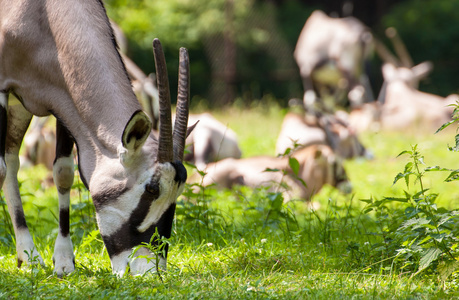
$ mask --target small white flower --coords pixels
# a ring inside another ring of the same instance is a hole
[[[208,247],[212,247],[213,245],[214,244],[210,242],[206,244]]]
[[[261,239],[261,243],[266,243],[267,241],[267,239]]]

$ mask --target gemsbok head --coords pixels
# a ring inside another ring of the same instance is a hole
[[[17,180],[19,148],[32,116],[54,115],[57,120],[56,158],[52,169],[59,200],[59,229],[53,256],[55,272],[59,275],[75,270],[73,248],[69,233],[69,203],[74,174],[72,151],[76,143],[80,176],[92,195],[99,229],[110,258],[113,272],[120,275],[124,274],[128,265],[132,274],[141,274],[156,267],[155,261],[146,258],[156,256],[143,246],[132,256],[132,248],[145,243],[157,243],[158,239],[151,239],[154,234],[168,238],[171,232],[177,198],[181,193],[188,175],[182,163],[187,127],[189,92],[189,66],[187,49],[180,49],[179,85],[175,126],[172,132],[169,87],[164,55],[159,40],[153,40],[160,104],[160,126],[158,139],[153,135],[151,122],[135,97],[102,2],[93,0],[68,1],[48,0],[26,0],[20,1],[0,0],[0,184],[3,188],[15,232],[18,266],[28,261],[27,252],[43,262],[34,244],[26,223]],[[159,266],[165,268],[166,255],[159,255]],[[7,96],[12,93],[16,98]]]
[[[383,44],[378,43],[377,49],[379,54],[383,59],[385,63],[382,67],[384,82],[378,97],[379,106],[381,111],[379,116],[382,129],[393,130],[401,130],[409,128],[433,131],[437,129],[443,124],[451,120],[453,109],[449,104],[455,104],[459,97],[458,95],[451,95],[445,98],[437,95],[420,91],[418,88],[420,80],[426,77],[432,70],[433,66],[431,62],[424,62],[414,65],[413,61],[404,43],[398,34],[396,29],[391,27],[386,30],[387,37],[391,40],[396,56],[392,55],[389,50],[385,48]]]

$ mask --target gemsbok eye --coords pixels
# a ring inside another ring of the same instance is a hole
[[[145,188],[147,192],[151,195],[156,199],[159,197],[160,191],[159,183],[157,182],[154,182],[147,184]]]

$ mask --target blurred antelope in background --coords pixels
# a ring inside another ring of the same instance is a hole
[[[232,130],[220,122],[209,113],[204,113],[202,114],[191,114],[189,117],[189,125],[196,124],[196,126],[186,140],[187,148],[189,152],[185,154],[185,160],[194,163],[199,170],[204,170],[208,163],[217,161],[226,158],[241,158],[241,151],[239,147],[236,133]]]
[[[75,267],[69,220],[70,195],[74,174],[72,150],[77,145],[79,171],[83,182],[90,192],[94,202],[99,229],[111,261],[113,273],[122,275],[129,264],[131,273],[140,274],[156,268],[156,264],[144,257],[157,257],[146,248],[142,248],[131,258],[133,247],[149,242],[156,230],[160,236],[170,237],[177,198],[182,192],[187,176],[182,162],[187,128],[189,89],[189,63],[186,49],[181,48],[180,57],[178,104],[175,127],[172,132],[169,89],[164,56],[159,40],[153,41],[160,102],[160,126],[158,139],[152,132],[152,122],[143,111],[133,92],[125,67],[118,51],[111,26],[101,1],[83,0],[79,1],[35,0],[12,1],[0,0],[0,140],[0,184],[3,188],[15,233],[18,266],[29,260],[27,253],[43,262],[35,246],[25,220],[17,177],[19,166],[19,149],[24,135],[33,115],[42,116],[53,115],[57,118],[56,133],[56,156],[53,167],[53,174],[59,197],[59,230],[55,244],[53,259],[55,272],[59,275],[73,271]],[[160,267],[166,267],[166,256],[159,255]]]
[[[304,101],[307,107],[312,105],[316,96],[325,102],[326,109],[334,111],[335,105],[347,107],[348,100],[354,105],[358,105],[364,102],[373,101],[374,97],[368,78],[365,72],[365,63],[373,49],[373,38],[369,29],[362,23],[353,17],[337,18],[328,17],[324,12],[318,10],[313,12],[307,20],[298,39],[294,53],[294,57],[300,70],[300,74],[302,78],[304,87]]]
[[[357,131],[372,123],[367,120],[361,123],[358,117],[363,118],[362,112],[367,112],[367,117],[372,116],[378,119],[381,129],[396,130],[411,128],[425,130],[434,130],[450,120],[453,109],[447,105],[453,104],[459,99],[459,95],[451,95],[445,98],[437,95],[423,92],[418,90],[419,81],[426,77],[431,71],[433,67],[432,62],[423,62],[415,66],[413,61],[403,42],[399,36],[395,28],[388,28],[385,33],[392,41],[397,57],[393,56],[388,49],[384,47],[381,43],[378,43],[377,48],[379,55],[384,59],[385,63],[382,67],[384,82],[378,97],[378,103],[366,104],[357,113],[357,117],[352,111],[348,120]]]
[[[328,145],[313,145],[299,150],[292,155],[299,163],[299,171],[296,177],[289,164],[289,156],[280,157],[262,156],[240,159],[229,158],[213,163],[208,164],[205,170],[206,174],[202,179],[196,174],[192,175],[191,182],[199,182],[204,186],[208,186],[214,184],[220,188],[230,188],[237,185],[242,185],[254,188],[265,187],[269,187],[269,190],[274,190],[282,183],[286,183],[288,190],[285,196],[287,200],[296,197],[308,200],[326,184],[339,188],[342,192],[350,192],[351,186],[343,166],[340,158],[334,154],[333,150]],[[267,171],[268,168],[279,170],[277,171]]]
[[[310,114],[302,115],[294,113],[288,113],[284,118],[281,129],[276,144],[276,153],[283,154],[289,148],[293,150],[297,147],[302,148],[310,145],[319,144],[329,145],[334,151],[338,155],[343,158],[348,159],[358,157],[372,158],[371,154],[360,142],[355,132],[348,126],[346,122],[341,120],[333,115],[317,113],[316,115]]]

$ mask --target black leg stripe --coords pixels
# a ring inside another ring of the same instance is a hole
[[[17,209],[15,212],[15,219],[16,225],[18,229],[25,228],[27,228],[27,225],[24,213],[25,212],[21,209]]]
[[[54,162],[55,164],[56,160],[62,157],[70,157],[72,153],[74,144],[74,140],[69,132],[59,120],[57,120],[56,123],[56,157]]]
[[[5,157],[6,138],[7,130],[7,108],[1,105],[0,106],[0,157]]]
[[[65,237],[69,235],[69,216],[70,218],[69,212],[69,208],[65,208],[67,209],[60,209],[59,214],[59,225],[60,231],[62,236]]]

